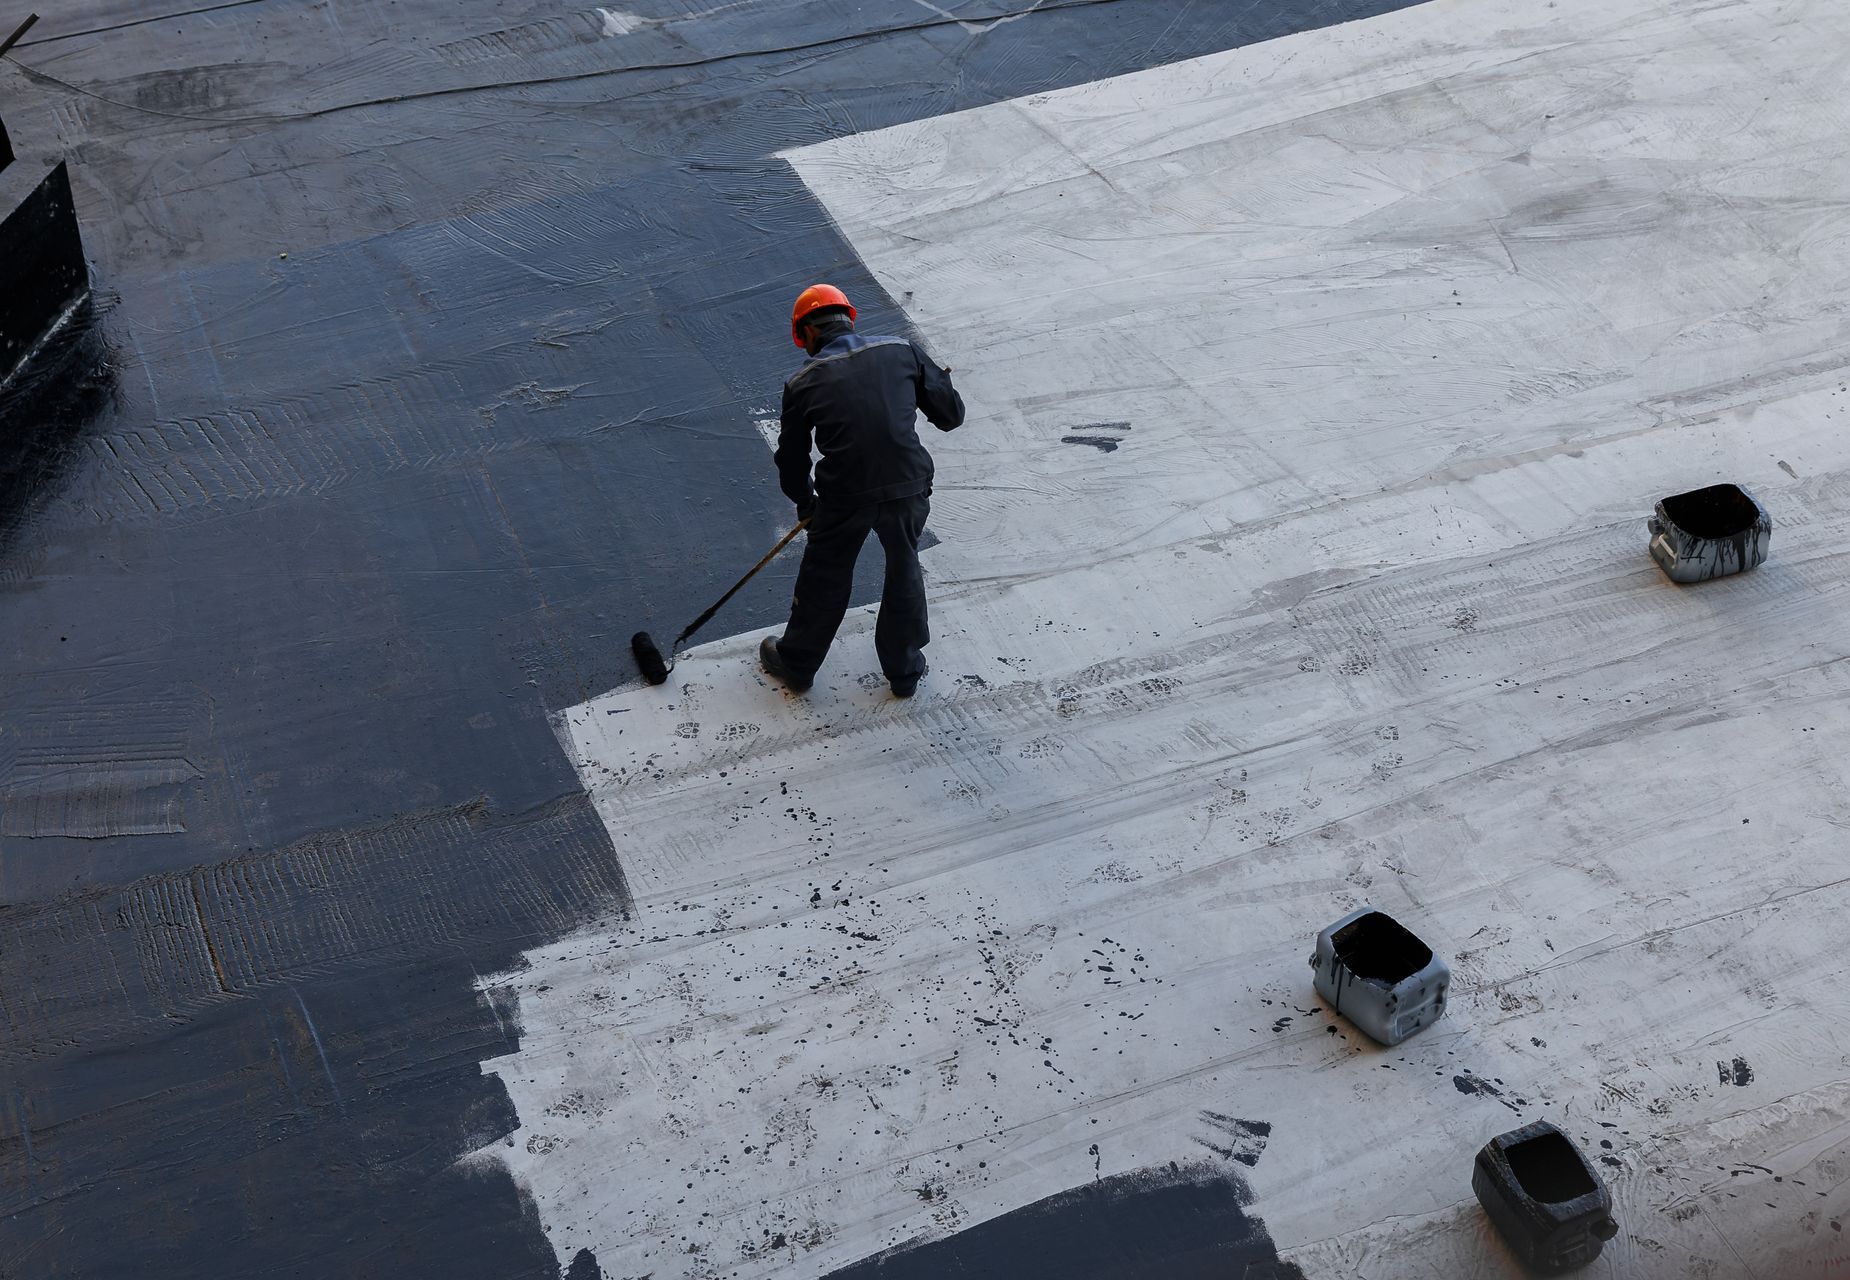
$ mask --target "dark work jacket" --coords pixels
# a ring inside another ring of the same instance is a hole
[[[786,382],[783,392],[780,435],[775,457],[783,493],[801,508],[818,498],[828,506],[855,506],[930,493],[933,461],[918,437],[915,424],[918,411],[942,431],[952,430],[963,423],[965,407],[947,372],[934,363],[917,344],[903,337],[864,336],[847,331],[833,337]],[[816,466],[813,497],[810,474],[812,438],[822,457]]]

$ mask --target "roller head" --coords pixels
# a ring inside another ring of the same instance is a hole
[[[647,631],[639,631],[633,635],[631,642],[632,651],[639,668],[646,681],[652,685],[661,685],[667,681],[670,668]]]

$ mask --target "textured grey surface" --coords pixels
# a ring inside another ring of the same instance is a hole
[[[697,648],[662,691],[618,691],[570,710],[564,726],[606,824],[636,837],[637,922],[535,948],[511,974],[528,1033],[499,1071],[531,1141],[495,1152],[527,1182],[562,1254],[591,1241],[620,1273],[670,1265],[625,1229],[635,1219],[739,1276],[814,1277],[909,1241],[948,1240],[1081,1184],[1234,1148],[1215,1116],[1269,1124],[1265,1156],[1241,1175],[1281,1256],[1319,1280],[1504,1276],[1516,1267],[1470,1194],[1471,1157],[1492,1135],[1546,1116],[1596,1159],[1624,1227],[1599,1264],[1627,1280],[1829,1274],[1841,1252],[1850,1092],[1842,839],[1850,808],[1840,743],[1850,728],[1842,561],[1850,531],[1843,298],[1850,293],[1839,51],[1850,39],[1842,6],[1444,0],[1365,22],[792,152],[789,159],[960,382],[974,419],[938,461],[932,676],[903,708],[853,678],[869,651],[864,616],[843,637],[842,671],[793,701],[757,679],[749,633]],[[1443,950],[1455,977],[1441,1022],[1391,1050],[1370,1044],[1313,997],[1303,955],[1317,928],[1368,901]],[[1679,588],[1642,553],[1650,503],[1721,476],[1750,485],[1780,517],[1779,553],[1754,572]],[[737,1252],[784,1232],[773,1257]]]

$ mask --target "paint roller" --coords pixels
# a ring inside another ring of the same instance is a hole
[[[645,680],[652,685],[660,685],[666,682],[675,664],[674,656],[684,641],[701,628],[742,588],[758,573],[774,560],[809,523],[809,518],[801,520],[750,570],[710,607],[680,632],[670,647],[670,657],[666,659],[647,631],[640,631],[631,636],[632,653]]]

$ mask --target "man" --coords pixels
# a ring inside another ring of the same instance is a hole
[[[878,536],[886,555],[885,581],[875,634],[876,653],[895,697],[912,697],[927,666],[922,650],[929,640],[923,578],[916,552],[929,510],[933,464],[915,429],[917,412],[946,432],[964,421],[964,406],[945,369],[938,367],[916,343],[902,337],[862,336],[854,331],[856,311],[842,291],[828,284],[804,289],[792,309],[792,338],[809,358],[784,386],[776,461],[782,490],[796,505],[799,519],[808,519],[807,545],[798,573],[790,619],[782,637],[765,637],[760,658],[766,671],[796,693],[807,691],[844,617],[852,589],[854,565],[870,530]],[[811,484],[811,438],[821,455]]]

